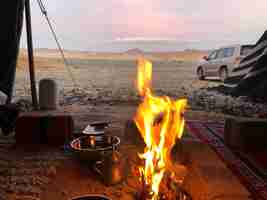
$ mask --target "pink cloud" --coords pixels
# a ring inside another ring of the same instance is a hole
[[[227,37],[241,32],[247,22],[250,22],[250,27],[254,27],[252,21],[261,21],[258,19],[267,19],[267,17],[261,16],[265,11],[267,8],[267,3],[260,0],[251,1],[245,0],[238,0],[234,1],[230,0],[219,1],[209,0],[202,1],[198,3],[192,0],[185,1],[185,0],[176,1],[150,0],[145,1],[141,0],[122,0],[122,9],[112,14],[112,32],[117,37],[172,37],[183,40],[184,39],[204,39],[208,37]],[[260,7],[261,12],[257,9],[253,9],[253,7]],[[176,5],[177,9],[173,9]],[[258,3],[259,6],[254,5]],[[207,35],[208,32],[211,35]]]
[[[47,2],[48,13],[55,23],[56,30],[61,38],[65,39],[66,43],[73,46],[77,45],[85,47],[90,42],[113,40],[117,38],[136,38],[165,40],[172,39],[181,41],[220,40],[232,40],[247,39],[248,34],[252,38],[256,38],[267,28],[267,17],[266,13],[267,7],[267,1],[259,0],[224,0],[220,1],[212,0],[204,0],[200,1],[192,0],[121,0],[97,1],[88,1],[80,0],[72,1],[59,0]],[[39,8],[36,5],[36,1],[33,1],[32,13],[33,17],[33,25],[34,37],[38,38],[38,42],[42,45],[42,41],[52,40],[46,23],[44,19],[40,14]],[[243,37],[242,34],[247,34]]]

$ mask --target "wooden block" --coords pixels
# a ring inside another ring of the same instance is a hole
[[[19,117],[17,120],[15,130],[15,136],[17,144],[26,144],[24,145],[33,144],[40,144],[41,142],[40,133],[39,135],[40,129],[40,119],[36,117],[32,116],[28,116],[26,117]]]
[[[18,119],[16,123],[16,127],[15,130],[16,134],[15,136],[17,145],[34,145],[47,144],[53,146],[58,146],[62,145],[71,139],[73,134],[74,124],[72,117],[67,113],[60,112],[56,111],[50,112],[43,112],[31,112],[22,114]]]
[[[239,150],[246,151],[260,151],[267,148],[267,120],[265,119],[242,118],[239,117],[229,117],[226,119],[224,135],[225,143],[231,147]]]

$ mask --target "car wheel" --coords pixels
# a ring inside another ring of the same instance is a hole
[[[199,67],[197,70],[197,75],[199,80],[204,80],[205,76],[204,75],[204,71],[202,67]]]
[[[220,69],[219,74],[220,79],[222,82],[226,82],[225,81],[228,77],[228,71],[226,67],[224,67]]]

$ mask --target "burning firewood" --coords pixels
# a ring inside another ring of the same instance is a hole
[[[175,186],[171,187],[175,179],[171,178],[174,173],[172,173],[173,165],[171,162],[171,151],[177,140],[181,138],[184,126],[184,111],[188,101],[185,99],[174,101],[170,98],[166,96],[162,97],[158,97],[153,94],[151,90],[152,68],[152,63],[144,59],[140,59],[138,62],[138,72],[137,83],[139,94],[142,96],[143,100],[139,106],[134,120],[139,132],[140,133],[145,144],[144,153],[138,154],[140,159],[144,162],[139,168],[139,175],[141,186],[141,191],[140,189],[136,199],[140,200],[176,199]],[[171,172],[171,175],[169,175],[165,172]],[[163,182],[167,179],[166,183]],[[175,191],[172,191],[173,187]]]

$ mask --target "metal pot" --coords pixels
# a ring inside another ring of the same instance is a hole
[[[111,200],[111,199],[105,196],[101,195],[88,195],[84,196],[72,198],[72,200]]]
[[[114,149],[118,149],[120,142],[120,141],[119,137],[115,136],[104,136],[102,141],[96,140],[96,138],[92,136],[83,136],[73,140],[70,144],[72,150],[77,157],[82,161],[88,162],[92,162],[101,161],[106,153],[111,153]]]

